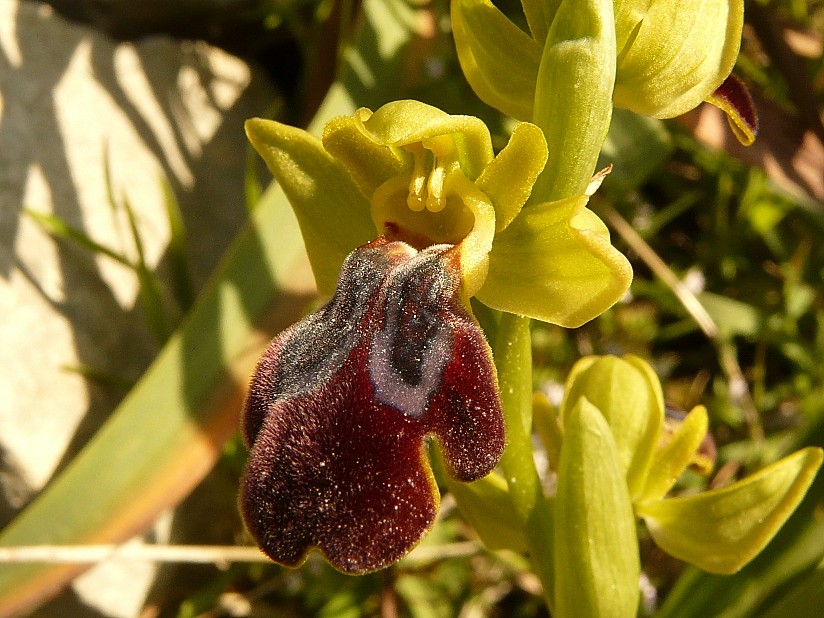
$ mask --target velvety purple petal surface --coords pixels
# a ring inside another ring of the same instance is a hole
[[[334,567],[352,574],[383,568],[406,554],[432,526],[440,498],[425,451],[426,437],[433,436],[441,446],[448,470],[459,480],[472,481],[490,472],[501,456],[504,444],[503,422],[492,356],[481,331],[460,300],[459,260],[450,246],[438,246],[418,252],[404,243],[379,240],[354,251],[343,265],[337,291],[328,305],[275,338],[259,363],[244,410],[243,434],[251,451],[241,490],[241,509],[250,532],[273,561],[297,567],[313,547],[323,553]]]

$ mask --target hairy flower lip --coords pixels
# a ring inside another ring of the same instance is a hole
[[[275,338],[259,363],[244,408],[244,436],[251,452],[241,489],[240,504],[248,528],[263,550],[276,562],[297,567],[313,549],[320,551],[335,568],[350,574],[381,569],[404,556],[433,525],[440,497],[426,455],[425,442],[434,437],[450,474],[460,481],[473,481],[491,472],[504,448],[503,419],[491,353],[482,333],[461,299],[460,256],[452,245],[437,245],[418,251],[402,242],[379,238],[352,252],[344,264],[338,287],[330,303]]]

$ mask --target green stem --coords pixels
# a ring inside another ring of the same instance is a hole
[[[612,0],[564,0],[557,10],[546,40],[539,69],[534,102],[533,121],[545,134],[549,150],[548,161],[533,190],[531,201],[553,201],[581,194],[589,183],[609,127],[612,111],[612,98],[616,72],[616,44]]]
[[[495,341],[494,352],[506,422],[507,444],[500,466],[509,486],[510,496],[523,528],[534,570],[542,582],[545,597],[551,611],[553,604],[553,529],[551,505],[544,494],[533,456],[531,437],[532,417],[532,372],[530,319],[504,313],[499,324]]]

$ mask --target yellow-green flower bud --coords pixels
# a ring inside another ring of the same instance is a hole
[[[631,496],[636,497],[642,491],[652,457],[657,447],[664,414],[664,402],[659,380],[649,365],[639,358],[632,356],[623,357],[606,356],[582,358],[573,368],[567,380],[567,386],[561,410],[562,423],[566,425],[566,417],[581,398],[585,397],[602,412],[614,435],[617,451],[617,458],[623,472],[626,476]]]
[[[743,22],[744,0],[616,0],[614,4],[618,60],[614,99],[616,106],[627,108],[639,114],[661,118],[673,117],[691,110],[710,97],[730,75],[739,51]]]

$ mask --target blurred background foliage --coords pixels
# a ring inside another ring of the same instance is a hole
[[[824,177],[824,64],[821,58],[824,4],[816,0],[747,1],[747,26],[736,73],[749,83],[761,111],[762,136],[749,154],[717,147],[729,142],[729,136],[706,138],[695,116],[662,123],[644,123],[619,112],[603,157],[616,168],[593,207],[611,225],[614,242],[632,261],[636,276],[628,296],[604,315],[575,331],[534,322],[535,386],[556,401],[569,367],[582,355],[634,353],[650,360],[662,379],[669,403],[685,411],[700,403],[708,408],[719,458],[714,477],[687,476],[678,491],[705,484],[719,486],[806,444],[824,445],[824,201],[820,181],[790,174],[799,161],[819,162],[818,173]],[[416,98],[451,112],[478,115],[491,127],[496,148],[504,144],[513,123],[479,101],[462,78],[451,38],[447,0],[387,2],[369,18],[359,0],[51,0],[55,11],[124,40],[160,33],[208,41],[265,68],[281,95],[274,115],[280,121],[317,128],[324,113],[347,107],[336,100],[333,83],[344,84],[352,103],[375,106],[392,98]],[[343,576],[313,557],[295,572],[270,564],[167,567],[160,572],[161,583],[147,601],[145,616],[379,616],[448,617],[545,615],[537,583],[522,555],[483,549],[446,494],[439,523],[417,552],[385,571],[358,578]],[[824,602],[824,481],[819,477],[800,510],[760,558],[733,577],[712,576],[684,566],[645,543],[642,616],[815,616]],[[196,303],[185,257],[186,234],[171,192],[167,200],[175,266],[159,277],[142,262],[139,233],[132,229],[140,260],[128,263],[141,282],[141,306],[159,345],[167,342],[192,304],[203,313],[236,264],[250,264],[258,254],[238,239],[223,268]],[[235,394],[204,419],[223,418],[225,427],[211,435],[219,447],[213,472],[224,491],[204,513],[192,497],[181,506],[231,532],[222,541],[248,543],[234,509],[234,494],[246,451],[233,432]],[[280,214],[267,214],[265,203],[281,203],[250,156],[246,201],[262,237]],[[378,58],[377,86],[345,81],[346,46],[354,42],[364,59]],[[272,290],[239,320],[260,325],[281,289],[277,261],[300,250],[295,238],[271,262]],[[126,261],[58,219],[40,217],[37,221],[58,239]],[[308,307],[309,298],[297,295],[272,323],[282,326]],[[675,292],[679,285],[705,309],[705,315],[686,308]],[[522,20],[517,0],[494,2],[514,18]],[[802,139],[789,140],[769,127],[791,126]],[[208,377],[232,373],[232,362],[222,361]],[[140,208],[112,196],[112,206],[131,212]],[[197,544],[205,540],[183,534],[175,542]],[[248,324],[236,337],[248,347]],[[778,166],[762,165],[765,152]],[[626,222],[636,234],[622,231]]]

